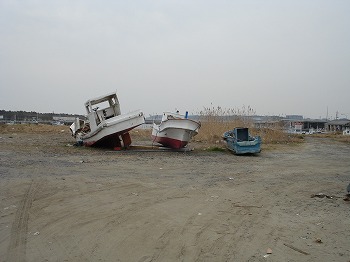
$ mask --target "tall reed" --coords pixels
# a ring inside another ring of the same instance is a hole
[[[256,113],[250,106],[246,107],[245,106],[240,109],[238,108],[231,108],[227,109],[219,106],[215,107],[212,105],[209,107],[204,107],[204,109],[199,112],[200,120],[202,125],[200,130],[196,138],[197,141],[201,141],[211,143],[217,143],[221,138],[224,132],[225,132],[236,127],[253,127],[253,123],[251,117]]]
[[[264,144],[285,143],[299,141],[301,140],[286,133],[282,124],[278,122],[265,123],[262,127],[257,127],[255,126],[253,117],[256,113],[252,107],[248,106],[244,106],[241,108],[229,108],[229,109],[211,105],[210,107],[206,107],[201,111],[199,113],[202,125],[198,134],[195,138],[196,141],[205,142],[211,144],[217,144],[222,138],[223,133],[229,130],[231,130],[237,127],[248,127],[252,136],[260,135]]]

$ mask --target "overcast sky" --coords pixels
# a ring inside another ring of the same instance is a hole
[[[337,110],[340,117],[350,116],[350,0],[285,0],[265,1],[206,0],[194,1],[184,0],[100,1],[84,0],[79,1],[69,0],[52,1],[48,0],[0,0],[0,109],[85,114],[83,105],[85,101],[117,90],[122,112],[140,109],[147,115],[178,109],[182,112],[199,113],[204,107],[219,106],[226,108],[241,108],[249,105],[260,115],[279,115],[298,114],[313,118],[326,117],[328,107],[328,116],[334,118]]]

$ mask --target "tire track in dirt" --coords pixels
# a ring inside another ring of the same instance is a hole
[[[32,205],[35,195],[35,194],[41,184],[37,181],[32,181],[30,185],[18,206],[17,212],[16,212],[14,221],[13,221],[11,229],[11,234],[10,243],[8,247],[7,254],[7,261],[26,261],[26,248],[28,227],[29,211]]]
[[[154,189],[143,187],[136,183],[125,185],[107,185],[101,190],[94,189],[90,190],[88,185],[82,192],[74,192],[74,197],[70,196],[71,199],[68,203],[64,197],[63,207],[58,206],[54,214],[55,219],[51,219],[45,222],[42,228],[46,236],[51,236],[46,239],[46,242],[54,241],[56,246],[56,252],[60,252],[64,254],[68,260],[74,260],[74,254],[78,255],[80,258],[88,260],[85,254],[95,257],[99,254],[101,248],[101,244],[110,236],[111,232],[119,228],[133,216],[134,214],[154,204],[146,202],[139,202],[131,203],[120,206],[115,206],[111,209],[109,202],[100,203],[99,212],[93,211],[98,207],[94,206],[89,206],[90,198],[96,195],[109,195],[114,192],[118,199],[128,202],[128,198],[131,202],[135,202],[130,197],[136,196],[129,192],[137,192],[143,194]],[[97,231],[93,240],[94,244],[87,250],[81,249],[77,246],[67,244],[66,240],[62,242],[62,236],[67,232],[66,224],[72,224],[68,221],[77,221],[68,230],[79,230],[82,228],[93,228]],[[123,189],[123,192],[118,193],[118,189]],[[35,207],[40,206],[40,203],[36,203]],[[107,206],[104,210],[100,206]],[[98,222],[104,221],[102,226]],[[42,238],[46,238],[43,234]]]
[[[186,255],[193,253],[190,255],[196,258],[194,261],[209,261],[213,260],[228,261],[235,257],[244,246],[244,244],[238,244],[241,243],[248,243],[255,240],[254,238],[256,237],[254,233],[259,226],[258,224],[259,219],[268,217],[268,210],[260,210],[253,213],[255,214],[249,214],[255,206],[245,208],[244,206],[240,207],[236,207],[230,203],[223,203],[211,207],[203,212],[210,214],[211,219],[205,220],[201,222],[194,224],[194,221],[199,215],[191,216],[183,226],[181,233],[182,237],[189,240],[179,251],[178,256],[179,260],[184,260]],[[192,249],[193,245],[198,248],[194,253]],[[272,232],[267,230],[268,234]],[[208,243],[203,245],[204,242]]]
[[[150,261],[158,261],[162,254],[169,245],[171,236],[174,234],[174,229],[167,229],[158,239],[155,243],[157,252],[154,252]]]

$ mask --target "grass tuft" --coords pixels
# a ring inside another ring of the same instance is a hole
[[[225,148],[214,146],[213,146],[206,148],[205,151],[216,152],[225,152],[226,150]]]
[[[252,136],[256,136],[259,135],[262,139],[263,144],[286,144],[298,142],[302,142],[304,137],[298,137],[288,134],[283,130],[283,126],[278,123],[270,124],[268,128],[255,128],[252,117],[255,115],[255,111],[250,106],[239,109],[225,109],[221,107],[216,107],[213,106],[209,107],[205,107],[199,114],[202,125],[198,135],[195,137],[196,141],[206,143],[210,145],[214,145],[220,142],[222,143],[222,136],[224,132],[231,130],[237,127],[248,127]]]

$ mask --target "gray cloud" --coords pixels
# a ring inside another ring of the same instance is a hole
[[[194,113],[211,104],[228,108],[250,105],[259,114],[302,114],[308,117],[326,117],[327,106],[331,115],[338,111],[350,115],[349,97],[350,45],[350,2],[346,1],[157,1],[4,1],[0,1],[0,74],[1,108],[9,110],[30,110],[48,112],[84,113],[83,104],[87,99],[117,90],[123,112],[141,108],[147,115],[173,109],[188,110]]]

